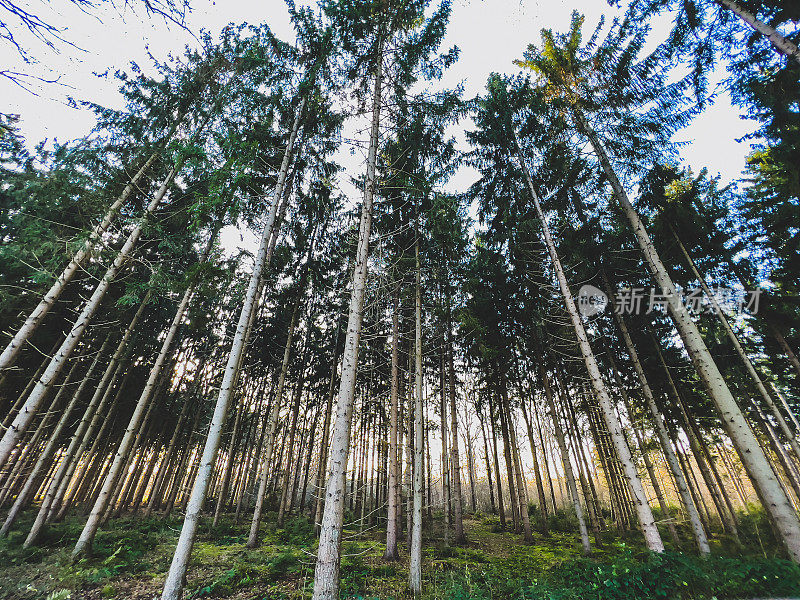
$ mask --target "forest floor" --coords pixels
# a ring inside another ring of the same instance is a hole
[[[577,535],[555,531],[546,536],[536,533],[534,543],[524,544],[520,536],[501,530],[496,517],[471,516],[465,519],[467,542],[459,547],[444,544],[441,514],[425,525],[423,600],[579,599],[708,598],[800,597],[800,568],[760,547],[735,548],[724,537],[714,540],[714,555],[707,559],[672,551],[658,557],[646,553],[634,533],[624,538],[608,531],[602,548],[595,549],[591,558],[582,558]],[[181,525],[180,518],[143,520],[125,518],[114,520],[97,535],[92,557],[71,565],[68,556],[84,522],[76,516],[49,529],[40,547],[24,550],[21,545],[31,514],[8,539],[0,540],[0,599],[29,600],[104,599],[147,600],[158,598]],[[248,600],[309,599],[313,579],[315,540],[312,526],[305,518],[294,518],[278,529],[271,514],[263,528],[261,547],[251,551],[245,547],[247,524],[225,520],[212,533],[208,525],[201,527],[193,552],[185,597]],[[407,598],[407,554],[395,563],[383,560],[385,531],[375,528],[360,533],[357,526],[345,529],[341,575],[341,598],[356,600],[399,600]]]

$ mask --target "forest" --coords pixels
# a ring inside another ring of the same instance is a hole
[[[630,0],[605,6],[614,16],[591,23],[576,4],[571,20],[534,32],[513,65],[498,65],[476,98],[441,82],[460,54],[445,42],[455,4],[448,0],[286,0],[295,37],[282,40],[266,21],[200,33],[196,47],[116,72],[121,108],[75,99],[96,123],[81,139],[50,143],[25,138],[19,115],[0,113],[0,597],[19,600],[142,599],[600,600],[800,597],[800,4],[786,0]],[[716,102],[728,102],[755,127],[744,173],[729,183],[700,164],[685,165],[676,136]],[[0,41],[17,45],[13,22],[55,44],[72,44],[52,25],[14,3],[1,1]],[[144,14],[182,28],[187,3],[131,0]],[[231,227],[256,241],[232,248],[220,239]],[[24,83],[24,74],[2,69],[0,76]],[[90,12],[102,1],[69,0]]]

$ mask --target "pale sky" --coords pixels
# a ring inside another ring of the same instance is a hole
[[[63,36],[83,50],[60,43],[55,52],[29,36],[19,35],[20,40],[40,62],[35,65],[24,65],[10,45],[0,46],[4,67],[50,78],[59,77],[59,84],[35,85],[38,97],[0,78],[0,111],[18,114],[22,117],[21,129],[31,145],[45,138],[64,140],[83,137],[93,125],[92,115],[87,111],[70,108],[65,101],[68,95],[114,107],[122,105],[113,77],[99,77],[94,74],[126,68],[132,59],[147,71],[149,63],[148,50],[161,60],[169,53],[180,54],[185,45],[196,45],[194,37],[174,26],[168,27],[157,17],[149,19],[123,6],[121,13],[108,2],[89,15],[64,0],[28,0],[18,3],[50,22],[66,29]],[[568,26],[572,9],[585,13],[587,35],[602,13],[612,16],[612,11],[604,0],[455,0],[445,48],[456,44],[461,50],[460,60],[445,74],[443,85],[451,86],[464,82],[466,98],[479,93],[491,71],[516,73],[513,60],[521,56],[528,43],[538,41],[540,29],[547,26],[561,31]],[[734,141],[752,130],[752,123],[740,119],[736,108],[723,96],[690,127],[677,135],[677,139],[692,142],[681,150],[685,162],[696,170],[707,166],[712,174],[720,173],[725,181],[737,178],[741,172],[749,146]],[[193,9],[188,18],[189,29],[196,32],[203,28],[215,35],[229,22],[268,23],[275,33],[285,39],[291,39],[292,32],[283,0],[231,0],[224,2],[192,0]],[[456,176],[450,187],[462,190],[472,182],[473,174],[466,170]]]

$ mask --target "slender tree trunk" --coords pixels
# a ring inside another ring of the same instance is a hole
[[[450,417],[451,425],[451,462],[453,474],[452,482],[453,486],[453,504],[454,512],[453,516],[455,532],[455,543],[459,544],[465,541],[463,522],[462,491],[461,485],[460,468],[456,398],[456,392],[455,388],[456,382],[453,351],[453,342],[449,295],[448,294],[447,307],[447,359],[448,365]],[[448,293],[450,287],[448,282]]]
[[[34,486],[38,487],[42,470],[51,466],[51,460],[59,444],[61,435],[66,427],[72,412],[76,407],[88,377],[84,377],[81,387],[73,394],[71,400],[63,412],[50,437],[29,474],[22,489],[18,494],[0,531],[0,537],[5,537],[20,511],[27,506],[32,492],[36,491]],[[73,382],[73,378],[81,360],[77,357],[52,403],[52,409],[58,409],[61,398],[67,391]],[[101,352],[97,352],[94,360],[86,375],[92,373],[101,354],[109,340],[109,335],[104,343]]]
[[[0,372],[12,365],[17,355],[58,299],[66,285],[71,281],[78,270],[91,254],[98,240],[105,232],[121,207],[127,200],[141,179],[157,157],[158,153],[153,153],[133,176],[120,195],[111,205],[100,223],[96,225],[82,247],[73,257],[34,310],[30,314],[4,350],[0,358]]]
[[[577,418],[568,396],[567,389],[562,380],[558,368],[555,374],[566,430],[561,429],[563,437],[571,443],[578,468],[578,474],[593,533],[597,547],[602,547],[600,506],[590,469],[585,457],[580,437],[577,431]]]
[[[380,121],[383,57],[383,42],[379,40],[375,66],[375,75],[372,104],[372,117],[366,179],[349,311],[336,415],[329,453],[329,471],[315,572],[313,600],[336,600],[338,596],[341,534],[343,523],[346,475],[350,441],[352,413],[355,390],[359,343],[368,269],[369,243],[372,221],[372,209],[376,186],[376,166]]]
[[[574,474],[564,436],[559,419],[548,378],[544,366],[540,362],[539,371],[539,376],[544,388],[545,395],[552,418],[556,440],[561,456],[568,490],[578,524],[580,536],[584,555],[591,554],[591,546],[583,510],[581,505]]]
[[[54,517],[57,521],[64,517],[69,506],[69,502],[62,502],[69,482],[73,475],[90,441],[96,441],[94,434],[97,430],[106,404],[111,395],[122,366],[122,359],[131,336],[139,320],[152,296],[152,290],[149,289],[125,331],[87,408],[75,434],[76,438],[74,452],[67,452],[64,458],[67,462],[59,486],[52,503],[51,510],[58,509]],[[78,476],[78,480],[83,474],[82,470]]]
[[[523,163],[523,169],[537,214],[542,225],[546,243],[566,306],[571,319],[588,372],[619,460],[622,465],[635,506],[639,521],[648,549],[655,552],[663,552],[664,546],[657,528],[640,479],[627,444],[622,433],[622,429],[605,386],[583,325],[572,296],[543,212],[529,172]]]
[[[86,552],[91,552],[91,545],[101,521],[104,512],[109,505],[114,485],[130,456],[134,439],[138,436],[145,411],[149,411],[156,387],[161,379],[175,338],[194,291],[195,286],[192,282],[184,292],[157,357],[149,373],[147,380],[128,424],[102,488],[71,556],[73,561]],[[215,228],[200,259],[200,263],[207,261],[219,228]]]
[[[796,496],[800,501],[800,474],[798,474],[797,467],[795,463],[784,447],[774,428],[767,418],[760,406],[754,402],[754,407],[759,420],[780,463],[783,468],[784,474]]]
[[[287,446],[287,457],[279,488],[281,492],[281,498],[279,504],[277,522],[279,526],[283,526],[285,511],[289,489],[290,475],[292,466],[295,443],[298,427],[298,418],[304,384],[304,379],[301,367],[301,373],[295,385],[293,397],[291,403],[291,415],[289,429],[289,436]],[[300,362],[301,365],[305,365],[305,349]],[[305,342],[307,348],[309,335],[307,335]],[[310,333],[312,327],[308,326],[307,333]]]
[[[92,295],[84,304],[80,314],[55,355],[36,384],[27,400],[0,442],[0,469],[4,465],[17,442],[35,414],[45,395],[81,338],[112,282],[127,260],[142,233],[146,221],[160,203],[180,166],[178,163],[171,171],[146,209],[141,221],[135,226],[113,262],[97,285]]]
[[[506,522],[504,506],[504,502],[499,461],[499,457],[497,445],[497,439],[495,423],[490,404],[489,417],[491,432],[493,456],[497,497],[500,525],[503,530],[506,526]]]
[[[775,418],[781,430],[789,442],[796,457],[800,460],[800,445],[771,396],[749,357],[742,346],[736,334],[733,330],[716,297],[709,288],[691,256],[672,225],[669,223],[669,228],[694,276],[699,282],[704,293],[711,303],[715,313],[746,369],[751,379],[762,399],[768,407]]]
[[[324,421],[322,442],[320,449],[319,462],[315,487],[316,501],[314,513],[314,521],[316,533],[319,533],[319,524],[322,516],[323,506],[323,492],[325,485],[325,478],[327,470],[327,462],[328,454],[326,450],[328,448],[330,435],[330,426],[335,388],[338,360],[339,342],[339,338],[341,330],[337,316],[336,327],[336,333],[334,345],[334,354],[331,363],[331,367],[326,404],[325,421]]]
[[[531,421],[528,415],[525,398],[523,396],[521,403],[523,418],[525,422],[532,453],[535,479],[536,480],[537,494],[539,503],[540,523],[540,532],[546,535],[549,533],[548,526],[548,521],[547,502],[540,470],[536,443]]]
[[[191,401],[188,399],[193,398],[196,387],[194,384],[190,389],[192,390],[185,399],[162,463],[152,487],[149,500],[144,515],[145,519],[149,518],[152,514],[160,497],[162,485],[170,466],[181,431],[182,426],[186,417]],[[205,365],[205,357],[202,358],[195,372],[198,384],[200,375]]]
[[[469,430],[465,434],[465,441],[467,448],[468,470],[470,485],[470,505],[471,513],[473,514],[477,511],[476,485],[475,481],[476,477],[475,459],[474,452],[473,439]]]
[[[237,450],[238,437],[242,415],[244,411],[246,402],[246,395],[236,408],[236,415],[232,432],[226,466],[223,476],[215,509],[214,518],[212,524],[212,528],[216,527],[227,499],[229,484],[232,471]]]
[[[699,330],[680,298],[676,294],[674,285],[638,215],[619,180],[599,139],[582,114],[575,112],[579,126],[587,136],[612,186],[616,198],[631,224],[632,228],[655,281],[665,295],[672,318],[696,369],[718,411],[727,431],[737,450],[741,460],[764,502],[765,508],[769,513],[793,562],[800,562],[800,520],[781,486],[745,417],[736,402],[703,340]]]
[[[648,381],[624,319],[621,314],[614,312],[614,318],[641,385],[641,390],[650,413],[663,451],[691,526],[695,541],[701,554],[706,555],[710,553],[710,549],[706,533],[704,529],[696,506],[692,498],[685,478],[674,450],[662,416],[656,404],[654,395]],[[612,290],[605,271],[601,270],[606,292],[610,294]]]
[[[769,326],[774,338],[788,358],[797,373],[798,377],[800,377],[800,360],[792,349],[779,329],[773,324],[769,322]],[[796,427],[800,428],[796,423]],[[790,414],[792,414],[790,410]]]
[[[183,582],[202,508],[204,503],[217,453],[228,407],[240,365],[242,352],[247,343],[247,331],[260,283],[261,275],[265,267],[267,251],[274,228],[277,213],[307,100],[303,98],[297,111],[282,162],[269,212],[263,232],[227,362],[222,382],[204,447],[200,465],[193,486],[180,536],[162,593],[162,600],[180,600]]]
[[[492,514],[496,514],[495,498],[494,493],[494,487],[492,483],[492,470],[490,462],[490,452],[486,434],[481,416],[479,411],[478,415],[484,444],[484,453],[489,490],[491,510]]]
[[[505,423],[504,436],[507,440],[506,449],[507,447],[506,458],[509,463],[509,475],[515,482],[519,520],[524,536],[525,541],[529,543],[533,541],[528,509],[528,504],[525,489],[525,484],[520,463],[516,440],[515,425],[512,418],[508,397],[507,384],[505,377],[501,373],[501,423]]]
[[[419,596],[422,591],[422,541],[423,443],[424,437],[422,417],[423,409],[422,337],[421,298],[419,243],[418,237],[415,245],[416,267],[415,300],[415,384],[414,429],[413,493],[412,533],[410,549],[409,586],[413,596]]]
[[[30,532],[23,545],[26,549],[34,544],[37,538],[44,526],[49,513],[50,507],[60,482],[60,477],[65,469],[75,445],[80,438],[80,432],[76,432],[73,436],[68,449],[54,475],[50,481],[46,494]],[[100,350],[97,354],[85,376],[80,387],[76,392],[76,397],[82,393],[85,386],[93,376],[94,372],[98,365],[101,356],[105,351],[106,347],[110,340],[110,334],[104,342]],[[69,408],[67,413],[72,412]],[[73,397],[73,402],[77,399]]]
[[[388,455],[388,505],[385,559],[391,561],[397,560],[399,556],[398,551],[398,492],[397,494],[399,469],[398,458],[398,427],[399,405],[399,332],[400,286],[398,285],[393,298],[392,327],[390,409],[390,425]],[[326,429],[328,419],[326,415]]]
[[[25,387],[21,393],[17,395],[17,398],[14,403],[3,418],[2,425],[3,430],[8,429],[13,419],[18,413],[26,398],[35,384],[39,379],[63,341],[63,336],[58,336],[55,343],[45,355],[34,375],[28,381]],[[9,371],[2,375],[3,380]]]
[[[446,390],[444,357],[442,354],[439,366],[440,393],[441,435],[442,440],[441,457],[442,483],[443,514],[444,520],[444,543],[448,545],[451,523],[452,504],[451,500],[450,469],[448,453],[448,431],[446,413]]]
[[[499,376],[500,381],[498,387],[498,402],[497,413],[499,422],[500,422],[508,487],[509,491],[513,525],[513,530],[519,533],[521,516],[519,510],[520,506],[515,481],[513,460],[511,452],[510,443],[509,429],[505,407],[507,391],[505,378],[501,372]]]
[[[672,518],[669,512],[667,504],[652,463],[649,457],[640,433],[639,429],[634,422],[628,393],[621,380],[617,366],[613,356],[613,351],[607,354],[616,385],[620,392],[623,401],[623,405],[630,419],[634,436],[635,445],[641,454],[662,514],[662,519],[666,520],[671,539],[676,547],[680,547],[678,535]]]
[[[797,46],[777,31],[772,27],[758,19],[755,15],[733,0],[714,0],[720,5],[734,12],[737,16],[754,30],[766,37],[777,51],[786,56],[793,59],[800,64],[800,51]]]
[[[263,503],[266,496],[267,486],[272,465],[279,416],[285,383],[290,361],[294,334],[297,324],[299,313],[301,296],[297,296],[289,327],[280,373],[273,402],[269,409],[264,455],[259,472],[259,484],[249,536],[247,544],[249,548],[255,548],[258,544],[258,535],[263,509]]]
[[[667,388],[683,418],[684,430],[688,438],[691,449],[704,481],[714,503],[726,533],[730,534],[738,542],[738,532],[735,520],[735,513],[729,511],[711,472],[699,439],[698,432],[692,425],[692,421],[688,413],[660,349],[657,344],[657,340],[653,339],[654,343],[667,379]]]

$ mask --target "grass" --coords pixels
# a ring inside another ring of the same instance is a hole
[[[743,519],[743,550],[721,537],[714,541],[714,556],[704,559],[671,550],[659,557],[646,552],[635,534],[622,537],[609,532],[590,558],[581,557],[580,546],[567,516],[554,515],[548,537],[537,533],[532,544],[523,544],[518,536],[501,529],[496,518],[477,515],[466,519],[467,543],[458,547],[444,544],[442,520],[436,517],[424,527],[424,600],[555,600],[712,599],[781,596],[800,596],[800,568],[779,556],[779,551],[765,552],[763,546],[774,549],[774,542],[762,526],[757,536],[747,528],[758,527],[758,517]],[[84,522],[75,516],[50,528],[38,548],[24,550],[21,546],[28,519],[21,520],[19,530],[0,543],[0,598],[18,600],[114,599],[151,600],[159,594],[180,528],[180,519],[115,520],[98,534],[92,557],[71,566],[68,555]],[[212,533],[207,523],[199,529],[186,588],[186,598],[228,598],[244,600],[309,599],[313,580],[315,541],[312,524],[303,518],[289,519],[283,528],[276,528],[273,515],[266,516],[259,548],[252,550],[245,548],[247,524],[224,520]],[[384,561],[383,531],[373,527],[360,534],[357,526],[345,529],[342,548],[341,598],[353,600],[406,600],[408,575],[407,554],[395,563]]]

